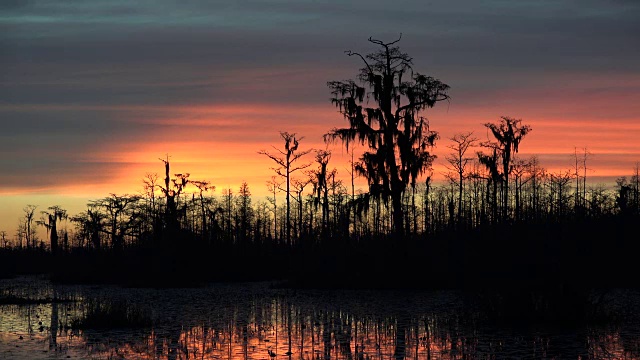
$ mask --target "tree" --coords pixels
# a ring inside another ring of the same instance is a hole
[[[232,224],[231,220],[234,210],[234,197],[233,192],[231,188],[228,188],[223,190],[222,194],[223,198],[223,213],[227,216],[223,220],[224,227],[226,231],[226,236],[228,244],[233,244]]]
[[[48,211],[41,211],[43,218],[36,222],[40,225],[44,226],[49,234],[50,238],[50,247],[53,254],[58,254],[58,241],[57,222],[60,220],[67,219],[67,211],[56,205],[48,208]]]
[[[313,179],[308,176],[302,179],[294,179],[292,184],[294,189],[295,195],[293,198],[297,201],[298,205],[298,218],[297,222],[298,226],[298,236],[301,236],[303,231],[303,197],[302,195],[304,191],[305,187],[311,183]]]
[[[277,218],[277,201],[276,192],[279,190],[282,183],[277,181],[275,176],[272,176],[270,181],[267,181],[267,187],[270,194],[273,196],[267,200],[272,203],[273,207],[274,225],[274,229],[273,238],[277,240],[278,229],[277,224],[278,223]]]
[[[89,203],[86,211],[79,214],[71,218],[71,221],[77,223],[81,236],[88,239],[94,250],[100,251],[101,247],[101,239],[100,234],[104,232],[106,215],[99,211],[97,203]]]
[[[466,157],[466,154],[469,148],[475,146],[478,140],[475,136],[474,138],[472,131],[471,132],[455,134],[451,139],[454,143],[448,147],[454,151],[454,153],[446,156],[446,159],[457,176],[458,194],[458,211],[457,213],[458,221],[460,221],[462,213],[462,201],[464,186],[464,181],[467,175],[466,170],[468,163],[474,159],[470,157]]]
[[[488,178],[486,196],[487,203],[491,205],[491,222],[497,222],[498,202],[498,184],[502,182],[502,175],[499,171],[499,153],[497,145],[490,143],[483,143],[482,146],[490,148],[492,152],[488,155],[480,151],[477,154],[479,163],[485,167],[489,173]],[[493,191],[488,191],[492,187]]]
[[[251,221],[253,217],[253,211],[251,203],[251,193],[248,185],[246,181],[243,181],[240,187],[238,192],[237,203],[238,208],[240,217],[239,232],[239,241],[241,245],[245,245],[250,240]]]
[[[91,202],[89,207],[98,207],[104,209],[108,216],[109,230],[102,230],[109,234],[111,238],[111,243],[113,250],[117,253],[122,253],[124,245],[124,237],[134,226],[137,219],[140,215],[135,212],[133,205],[140,201],[142,197],[135,195],[117,195],[113,193],[110,196]]]
[[[355,176],[356,178],[355,168],[356,164],[354,160],[354,155],[355,149],[352,148],[348,153],[350,156],[349,164],[351,169],[345,169],[350,176],[351,180],[350,186],[351,184],[351,194],[349,204],[349,208],[350,216],[353,216],[351,220],[353,228],[353,235],[356,236],[357,234],[357,214],[355,205],[356,201],[355,194]]]
[[[36,236],[35,228],[33,227],[35,212],[37,205],[28,205],[23,209],[24,213],[24,236],[27,248],[35,247],[35,243],[37,235]]]
[[[143,179],[143,187],[145,192],[145,196],[150,200],[150,209],[152,213],[155,212],[155,192],[158,185],[158,177],[157,173],[147,173]]]
[[[499,154],[502,160],[502,173],[504,181],[502,202],[503,201],[502,207],[504,216],[508,216],[509,182],[509,175],[512,169],[511,166],[513,154],[518,153],[519,144],[522,140],[531,130],[530,125],[521,125],[522,120],[506,116],[501,116],[501,120],[497,123],[486,123],[484,124],[492,133],[497,142],[494,147],[499,150]]]
[[[7,232],[3,230],[4,231],[0,231],[0,237],[2,245],[3,248],[7,248],[8,242],[7,238],[6,240]]]
[[[165,177],[164,182],[165,186],[159,186],[166,198],[166,211],[165,215],[169,238],[176,235],[179,229],[178,212],[176,200],[189,182],[190,173],[180,174],[175,174],[175,178],[171,179],[170,176],[170,166],[169,157],[167,154],[167,159],[160,159],[165,165]]]
[[[576,212],[583,211],[586,206],[586,191],[587,169],[587,160],[591,155],[591,154],[586,147],[582,149],[583,153],[578,155],[578,151],[576,147],[574,147],[574,153],[572,156],[575,162],[575,173],[574,175],[576,179],[575,204],[574,205]],[[583,176],[580,175],[580,170],[584,171],[583,172]]]
[[[331,152],[327,150],[318,150],[316,153],[316,161],[318,164],[318,169],[315,173],[316,181],[314,182],[315,186],[314,192],[315,194],[315,199],[314,204],[316,208],[320,203],[322,206],[322,236],[325,237],[327,232],[329,215],[329,205],[328,194],[329,190],[328,183],[328,179],[330,175],[327,171],[327,166],[331,156]]]
[[[203,240],[207,233],[207,214],[208,206],[210,202],[204,197],[203,193],[209,191],[209,190],[214,191],[216,186],[211,185],[209,181],[201,181],[191,180],[190,183],[197,187],[199,191],[199,202],[201,214],[201,235]]]
[[[413,59],[396,46],[401,37],[395,41],[387,42],[369,38],[370,42],[381,48],[377,51],[364,56],[357,52],[347,51],[347,56],[358,56],[365,65],[360,71],[359,79],[363,86],[358,85],[354,80],[327,82],[333,96],[331,100],[350,125],[344,128],[334,128],[324,136],[325,142],[341,141],[348,149],[351,142],[355,141],[369,148],[360,159],[361,165],[358,172],[368,180],[370,193],[375,196],[382,196],[385,203],[389,197],[392,203],[393,231],[398,236],[403,236],[403,209],[402,196],[409,182],[415,183],[417,177],[430,168],[435,157],[426,150],[433,146],[438,137],[436,132],[430,131],[427,119],[420,115],[425,109],[433,107],[437,102],[449,99],[448,91],[449,86],[434,78],[413,71],[412,65]],[[373,106],[368,106],[371,100]]]
[[[299,143],[304,137],[298,138],[296,137],[296,133],[280,132],[280,136],[284,141],[284,151],[273,147],[280,154],[272,154],[264,150],[258,151],[259,154],[267,156],[276,163],[279,167],[273,169],[278,175],[286,179],[286,240],[287,244],[291,245],[290,201],[290,182],[291,174],[299,170],[306,168],[312,164],[308,163],[298,166],[294,166],[295,162],[312,151],[312,149],[298,151]]]

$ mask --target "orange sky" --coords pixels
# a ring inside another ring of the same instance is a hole
[[[81,211],[88,200],[106,196],[110,193],[131,194],[142,191],[142,180],[147,173],[163,174],[163,165],[159,158],[169,154],[173,173],[189,172],[193,180],[209,180],[217,189],[214,194],[220,194],[223,189],[230,188],[236,191],[242,181],[247,181],[255,200],[263,199],[267,194],[265,183],[274,175],[272,161],[256,152],[263,149],[274,152],[272,146],[282,147],[279,130],[293,132],[305,137],[301,142],[301,149],[330,149],[334,155],[329,165],[336,168],[344,181],[349,184],[348,164],[349,158],[343,146],[323,144],[322,135],[334,126],[343,126],[345,123],[329,103],[322,107],[298,106],[270,106],[262,104],[249,104],[242,106],[179,106],[155,108],[137,108],[133,111],[158,111],[169,114],[165,119],[142,120],[153,125],[162,125],[163,131],[152,131],[140,134],[136,142],[121,142],[117,139],[91,148],[84,153],[75,155],[79,162],[115,164],[113,168],[103,173],[92,172],[78,179],[56,173],[56,181],[41,187],[4,187],[0,228],[13,234],[23,206],[36,203],[41,211],[52,205],[61,205],[72,213]],[[588,176],[597,181],[611,181],[600,177],[631,176],[636,162],[640,161],[640,150],[637,146],[637,138],[640,133],[640,121],[607,123],[595,113],[589,118],[554,117],[553,113],[562,111],[547,107],[545,111],[515,110],[508,114],[532,114],[520,118],[534,130],[521,142],[519,157],[527,158],[536,154],[545,168],[552,172],[570,171],[574,165],[572,155],[576,147],[580,153],[586,147],[590,154],[588,162]],[[442,135],[433,152],[439,157],[434,165],[434,173],[439,179],[446,170],[444,157],[451,152],[448,138],[461,131],[474,131],[479,139],[486,140],[488,135],[483,123],[496,121],[503,112],[484,108],[470,109],[458,104],[455,98],[450,104],[440,104],[440,108],[432,110],[431,127]],[[364,179],[357,179],[358,188],[366,190]],[[310,162],[314,159],[309,155],[304,162]]]

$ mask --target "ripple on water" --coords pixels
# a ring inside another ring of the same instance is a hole
[[[43,303],[0,306],[0,358],[15,359],[85,358],[104,359],[114,358],[143,359],[195,358],[204,359],[250,359],[273,360],[306,359],[387,359],[399,357],[425,359],[429,356],[442,359],[485,358],[592,358],[612,354],[618,358],[638,359],[639,355],[640,324],[636,321],[567,328],[515,328],[483,322],[481,314],[470,313],[461,296],[455,292],[351,291],[328,291],[271,289],[268,283],[230,284],[215,284],[201,289],[141,289],[112,286],[54,286],[44,279],[20,278],[0,281],[0,289],[33,298],[64,297],[74,300],[66,303]],[[96,305],[108,307],[112,304],[127,304],[128,308],[148,314],[150,322],[149,326],[133,323],[129,326],[74,329],[72,325],[87,315]],[[613,298],[627,313],[638,314],[640,298],[637,293],[622,293]]]

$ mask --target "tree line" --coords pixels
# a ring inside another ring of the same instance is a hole
[[[380,243],[389,243],[405,248],[451,232],[467,232],[482,228],[518,224],[546,224],[640,215],[640,168],[636,167],[630,179],[619,178],[615,189],[587,185],[587,161],[590,154],[586,148],[573,154],[576,168],[558,173],[549,173],[534,156],[525,160],[518,156],[520,146],[533,128],[518,118],[503,115],[495,122],[484,124],[492,138],[481,142],[473,132],[460,132],[451,137],[450,153],[445,157],[447,165],[446,181],[435,185],[432,166],[435,159],[432,151],[440,137],[424,115],[426,110],[450,99],[448,85],[435,78],[414,71],[412,58],[397,46],[399,39],[389,42],[368,38],[379,50],[365,55],[350,51],[345,53],[363,63],[356,79],[327,82],[332,94],[331,101],[345,120],[346,127],[330,129],[323,137],[327,144],[338,143],[344,145],[351,157],[348,183],[331,164],[331,151],[304,148],[304,137],[285,131],[280,132],[281,142],[269,150],[257,151],[270,161],[274,174],[266,184],[269,194],[265,199],[253,200],[249,184],[243,182],[238,189],[227,188],[217,194],[211,181],[193,179],[190,173],[178,173],[172,170],[169,156],[159,159],[164,169],[163,177],[148,173],[143,180],[143,190],[138,194],[112,194],[89,202],[82,213],[70,215],[59,206],[51,206],[37,215],[37,205],[26,206],[12,245],[3,231],[3,245],[29,249],[44,248],[53,253],[83,249],[87,251],[121,253],[132,247],[179,246],[196,243],[212,249],[314,248],[365,247]],[[367,191],[355,191],[356,177],[367,179]],[[47,228],[47,241],[36,236],[38,225]],[[73,224],[73,231],[61,230],[59,224],[63,219]],[[354,155],[356,146],[365,149],[357,160]]]
[[[477,143],[471,133],[455,135],[453,150],[447,157],[450,171],[446,175],[447,181],[439,185],[433,185],[432,175],[426,176],[423,182],[413,182],[400,194],[399,205],[395,207],[391,200],[374,192],[355,191],[354,184],[339,179],[337,168],[330,168],[331,151],[315,150],[314,161],[286,169],[275,168],[276,174],[265,184],[271,193],[263,199],[254,200],[248,183],[244,182],[236,189],[229,188],[216,195],[216,187],[208,181],[190,179],[189,173],[170,174],[170,162],[164,158],[165,176],[162,180],[157,174],[146,174],[140,194],[112,194],[89,202],[83,212],[72,215],[56,204],[38,212],[38,206],[26,205],[13,239],[2,231],[3,247],[32,248],[46,248],[52,252],[74,248],[121,251],[125,247],[148,241],[180,241],[170,237],[187,235],[208,244],[247,244],[267,242],[294,246],[303,241],[318,243],[325,241],[360,242],[372,237],[391,237],[395,231],[402,231],[404,239],[429,236],[443,231],[470,229],[485,225],[520,222],[561,222],[579,219],[596,219],[610,215],[640,215],[640,168],[636,167],[632,176],[619,178],[613,190],[602,185],[588,186],[580,165],[573,171],[550,173],[541,165],[536,156],[502,163],[498,143],[490,144],[488,155],[478,150],[475,158],[468,152]],[[297,134],[282,132],[285,147]],[[352,181],[363,164],[352,163],[353,172],[349,172]],[[36,235],[39,227],[46,228],[48,239],[42,239]],[[60,229],[59,224],[63,219],[72,224],[72,229]],[[496,127],[510,123],[507,117],[499,124],[487,124]],[[300,176],[291,177],[295,170],[302,170]],[[585,153],[577,156],[578,162],[585,159]]]

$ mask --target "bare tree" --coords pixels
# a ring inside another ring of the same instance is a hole
[[[224,227],[226,231],[227,240],[229,244],[233,243],[232,224],[231,220],[234,210],[234,197],[233,192],[231,188],[227,188],[222,191],[223,199],[223,205],[224,207],[222,212],[227,216],[223,220]]]
[[[551,218],[555,217],[559,221],[565,218],[567,210],[569,206],[571,195],[569,191],[572,175],[571,171],[568,170],[563,172],[561,171],[555,174],[550,174],[550,189],[549,193],[551,210]]]
[[[587,160],[592,154],[585,148],[581,149],[583,153],[579,154],[578,149],[574,146],[574,153],[572,156],[575,162],[575,171],[574,175],[576,180],[575,201],[575,208],[576,212],[581,211],[586,207],[586,190],[587,168]],[[582,175],[579,173],[582,169]]]
[[[240,243],[244,245],[249,241],[250,237],[251,223],[253,216],[253,210],[251,204],[251,193],[248,185],[246,181],[243,181],[240,187],[238,192],[237,203],[240,219],[239,228],[239,239]]]
[[[298,150],[299,146],[299,142],[304,138],[297,138],[295,133],[280,132],[280,136],[284,141],[284,151],[273,147],[279,154],[273,154],[264,150],[258,151],[259,154],[267,156],[279,166],[273,169],[278,175],[286,179],[286,240],[287,244],[291,245],[291,232],[290,209],[290,186],[291,174],[299,170],[306,168],[312,164],[310,162],[299,166],[294,165],[295,162],[312,151],[312,149],[304,150]]]
[[[358,56],[365,65],[360,71],[359,79],[365,86],[360,86],[353,80],[327,82],[333,94],[331,101],[348,122],[349,126],[345,128],[334,128],[324,136],[325,141],[334,141],[339,140],[348,148],[351,142],[355,141],[369,148],[360,159],[361,164],[359,173],[368,179],[370,193],[374,196],[382,196],[385,202],[390,198],[392,203],[393,232],[401,238],[403,234],[403,209],[402,196],[408,184],[415,182],[417,177],[431,166],[435,156],[429,153],[428,149],[434,145],[438,137],[437,133],[430,130],[428,120],[419,114],[424,110],[434,106],[437,102],[449,99],[448,91],[449,86],[431,77],[412,71],[412,58],[407,54],[400,51],[396,44],[400,39],[390,42],[369,38],[369,41],[382,49],[364,56],[357,52],[347,51],[347,56]],[[375,106],[367,107],[369,101],[373,101]]]
[[[464,181],[468,175],[466,173],[467,165],[475,158],[471,157],[467,157],[466,154],[470,147],[476,146],[478,139],[473,136],[473,132],[469,132],[456,134],[451,138],[449,138],[455,143],[447,147],[454,151],[454,153],[446,156],[446,160],[450,165],[453,172],[457,175],[458,195],[458,209],[457,213],[458,221],[461,219],[463,208],[462,204],[464,187]]]
[[[277,182],[276,177],[272,176],[270,181],[267,182],[267,187],[272,197],[267,200],[273,205],[274,227],[274,234],[273,236],[275,240],[277,240],[278,228],[277,223],[278,225],[277,214],[277,198],[276,194],[283,182]]]
[[[199,191],[199,202],[201,213],[201,224],[202,232],[201,234],[203,238],[207,232],[207,213],[208,205],[204,196],[204,192],[211,191],[215,191],[215,186],[212,186],[209,181],[205,181],[191,180],[190,183],[197,187]]]
[[[302,235],[303,227],[303,193],[306,186],[312,182],[312,178],[308,176],[302,179],[293,179],[292,184],[294,189],[295,195],[293,198],[295,199],[298,205],[298,221],[297,219],[298,227],[298,236]]]
[[[37,205],[28,205],[23,209],[24,215],[24,236],[27,248],[31,248],[35,247],[35,242],[37,237],[36,232],[34,227],[33,227],[35,219],[35,210],[37,209]]]

